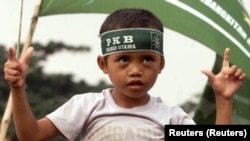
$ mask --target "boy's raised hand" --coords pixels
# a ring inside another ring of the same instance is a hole
[[[8,60],[5,62],[4,66],[5,80],[11,85],[9,86],[17,88],[20,87],[25,86],[25,81],[29,68],[30,59],[31,59],[33,52],[33,47],[29,47],[25,53],[25,55],[19,60],[16,58],[15,53],[13,47],[12,47],[8,49]]]
[[[216,75],[211,72],[212,71],[206,70],[202,70],[203,73],[207,76],[212,87],[216,95],[220,95],[226,98],[231,99],[239,88],[242,85],[243,81],[246,77],[245,73],[243,73],[243,71],[235,65],[232,65],[230,68],[230,49],[228,48],[226,48],[224,54],[224,56],[221,71]]]

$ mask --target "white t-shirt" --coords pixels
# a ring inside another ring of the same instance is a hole
[[[192,118],[187,114],[179,107],[174,105],[170,105],[162,102],[160,98],[156,98],[151,96],[149,102],[145,105],[128,109],[120,107],[116,104],[111,94],[110,93],[111,89],[106,89],[99,93],[91,93],[81,94],[73,96],[70,100],[53,112],[47,115],[47,116],[60,131],[67,139],[67,140],[72,141],[76,138],[78,134],[81,134],[81,141],[133,141],[143,141],[148,140],[152,141],[157,140],[164,140],[164,133],[165,125],[176,124],[195,124]]]

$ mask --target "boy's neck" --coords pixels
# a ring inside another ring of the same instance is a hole
[[[150,98],[151,97],[147,94],[145,94],[145,96],[137,98],[129,97],[125,95],[120,93],[113,89],[111,92],[111,94],[114,100],[117,105],[123,108],[132,108],[145,105],[146,104],[147,104]]]

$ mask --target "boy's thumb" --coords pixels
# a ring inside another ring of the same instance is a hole
[[[33,49],[34,51],[33,47],[29,47],[25,53],[24,57],[21,59],[23,63],[29,64],[31,58],[33,54]]]
[[[210,81],[213,80],[214,76],[214,75],[211,71],[207,70],[202,70],[201,72],[207,76]]]

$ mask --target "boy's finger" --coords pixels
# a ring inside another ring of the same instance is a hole
[[[5,80],[9,81],[7,82],[11,84],[16,83],[20,80],[20,77],[12,76],[5,76]]]
[[[21,60],[23,63],[29,64],[31,58],[33,53],[33,47],[29,47],[26,52],[25,55]]]
[[[234,72],[234,77],[235,77],[239,78],[243,73],[242,69],[237,69],[235,73]]]
[[[211,71],[207,70],[202,70],[201,72],[207,76],[210,81],[213,81],[214,79],[214,75]]]
[[[223,63],[222,62],[222,67],[229,67],[229,60],[230,56],[229,58],[230,54],[230,49],[228,48],[226,48],[224,52]]]
[[[13,47],[10,47],[8,50],[8,59],[12,61],[16,60],[15,53]]]
[[[12,76],[20,76],[20,71],[15,70],[11,69],[5,68],[4,72],[5,70],[5,76],[9,76],[7,75]]]

